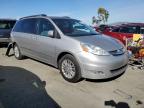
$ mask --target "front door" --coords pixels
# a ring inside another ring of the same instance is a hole
[[[37,49],[36,49],[39,55],[38,55],[42,61],[46,62],[50,64],[53,64],[53,60],[55,53],[55,40],[57,39],[48,36],[48,32],[51,30],[55,31],[53,30],[55,29],[54,27],[50,21],[47,19],[41,18],[39,19],[38,28],[38,32],[37,45]]]

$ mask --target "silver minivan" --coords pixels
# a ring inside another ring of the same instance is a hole
[[[128,62],[128,57],[127,52],[122,43],[117,40],[97,33],[90,27],[78,20],[67,17],[51,17],[44,15],[35,15],[21,18],[15,25],[11,33],[11,37],[13,44],[14,54],[17,59],[22,59],[24,55],[54,66],[60,69],[60,71],[64,79],[70,82],[78,82],[81,78],[96,79],[105,79],[113,77],[121,74],[126,71]]]

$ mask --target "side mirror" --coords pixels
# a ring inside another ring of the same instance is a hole
[[[48,37],[49,37],[53,38],[54,36],[54,32],[55,31],[52,30],[48,31]]]

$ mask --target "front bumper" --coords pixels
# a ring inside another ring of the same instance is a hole
[[[78,60],[80,64],[81,68],[81,70],[82,74],[81,72],[83,78],[96,79],[104,79],[113,77],[121,74],[126,71],[128,62],[128,55],[126,53],[122,55],[116,56],[99,56],[88,53],[82,52],[78,54]]]

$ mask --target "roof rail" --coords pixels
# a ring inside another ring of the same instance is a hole
[[[39,14],[37,15],[33,15],[20,18],[21,19],[31,17],[44,16],[48,16],[45,14]]]
[[[62,16],[65,18],[71,18],[68,16]]]

